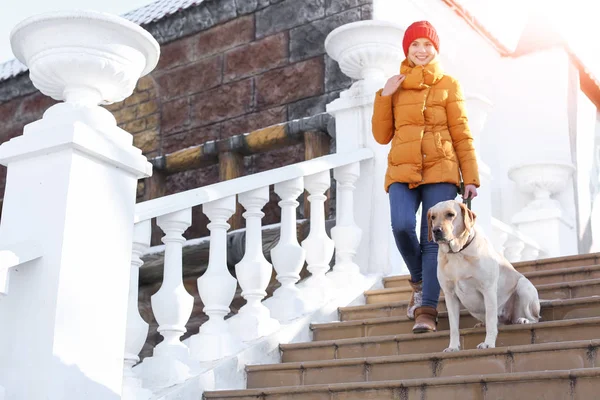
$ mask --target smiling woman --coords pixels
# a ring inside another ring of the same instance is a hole
[[[385,145],[391,142],[384,188],[389,194],[391,225],[397,247],[411,274],[410,284],[413,290],[407,310],[407,317],[415,320],[414,333],[436,331],[437,309],[440,287],[436,276],[438,244],[427,241],[427,221],[424,215],[429,208],[441,201],[455,199],[461,175],[465,185],[464,198],[472,198],[478,195],[479,175],[471,133],[468,126],[461,87],[456,79],[444,73],[437,55],[440,47],[440,40],[434,26],[428,21],[416,21],[406,29],[402,43],[406,59],[400,64],[400,73],[389,78],[383,89],[376,92],[372,120],[372,133],[378,143]],[[424,211],[419,228],[417,228],[415,214],[420,205]],[[419,230],[421,241],[416,237]]]

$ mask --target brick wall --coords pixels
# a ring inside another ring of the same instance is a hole
[[[340,72],[337,64],[324,53],[324,41],[330,30],[347,23],[371,18],[372,0],[207,0],[201,5],[182,11],[145,27],[161,42],[161,57],[157,68],[148,76],[140,80],[133,95],[124,101],[107,107],[115,114],[120,126],[134,135],[134,142],[149,158],[215,139],[221,139],[263,127],[325,111],[325,104],[338,97],[339,91],[348,87],[352,82]],[[54,102],[35,91],[20,77],[0,84],[0,141],[5,141],[21,133],[23,125],[41,117],[42,112]],[[245,173],[249,174],[300,161],[304,158],[304,150],[302,144],[288,148],[248,157],[244,161]],[[217,182],[219,178],[218,165],[171,175],[165,181],[167,194]],[[139,185],[139,200],[150,198],[143,183]],[[4,173],[0,181],[0,195],[4,187]]]

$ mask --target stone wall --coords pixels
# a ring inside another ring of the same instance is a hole
[[[145,26],[161,44],[161,57],[157,68],[148,76],[141,79],[133,95],[124,101],[107,107],[115,114],[120,126],[134,135],[134,143],[150,158],[211,140],[221,139],[267,126],[325,111],[325,104],[336,98],[352,82],[339,71],[337,64],[324,53],[324,40],[330,31],[343,24],[371,18],[373,0],[207,0],[198,6],[187,9]],[[0,143],[22,133],[23,125],[39,118],[54,101],[35,91],[26,74],[0,83]],[[249,174],[304,160],[303,143],[288,148],[246,157],[244,161],[244,173]],[[217,182],[219,178],[218,164],[201,169],[170,175],[164,181],[164,193],[169,194]],[[153,195],[142,182],[139,186],[138,200],[150,199]],[[4,190],[4,171],[0,172],[0,196]]]

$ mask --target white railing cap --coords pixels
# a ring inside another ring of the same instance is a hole
[[[538,250],[543,251],[540,245],[532,238],[524,234],[515,228],[495,218],[492,218],[492,226],[497,229],[506,233],[511,236],[516,237],[524,243]]]
[[[370,149],[364,148],[353,152],[338,154],[333,154],[279,168],[205,186],[147,201],[136,204],[134,224],[146,220],[170,213],[182,210],[241,193],[289,180],[314,174],[353,163],[373,158],[373,153]]]

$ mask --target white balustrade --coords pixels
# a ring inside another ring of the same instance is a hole
[[[309,193],[308,200],[310,203],[310,229],[309,234],[306,239],[302,242],[302,246],[306,252],[307,269],[312,275],[306,280],[306,285],[312,289],[309,297],[307,296],[311,306],[315,307],[326,301],[331,295],[331,291],[327,290],[331,285],[331,281],[325,275],[330,269],[329,261],[331,261],[334,251],[334,242],[329,237],[326,232],[325,223],[325,212],[324,205],[326,198],[325,193],[330,186],[330,171],[327,170],[322,172],[305,177],[305,187]]]
[[[540,256],[540,249],[537,247],[526,243],[521,253],[521,260],[524,261],[536,260],[541,257]]]
[[[213,361],[234,354],[243,348],[240,339],[231,333],[230,329],[224,318],[230,311],[230,306],[236,291],[237,281],[230,273],[227,266],[227,231],[230,226],[226,221],[235,213],[236,204],[235,195],[203,204],[203,211],[210,221],[208,227],[210,234],[209,262],[207,270],[197,281],[200,296],[204,305],[204,312],[210,317],[200,328],[199,333],[190,339],[190,346],[192,357],[199,361]]]
[[[491,237],[493,242],[494,247],[498,253],[504,255],[507,260],[511,262],[515,262],[535,260],[545,255],[540,247],[534,240],[515,228],[496,219],[492,219],[492,224],[493,228]]]
[[[131,264],[131,274],[129,292],[127,319],[127,329],[124,362],[123,379],[123,389],[122,398],[126,400],[130,399],[141,400],[149,399],[152,393],[149,390],[142,388],[142,381],[133,369],[134,365],[140,361],[138,355],[144,346],[148,333],[149,325],[144,321],[139,312],[138,301],[139,275],[139,270],[143,263],[141,256],[150,245],[151,235],[151,226],[150,219],[134,225],[133,242]]]
[[[288,321],[304,314],[307,310],[306,303],[296,285],[300,278],[300,273],[304,265],[306,254],[304,249],[298,244],[297,231],[296,209],[299,204],[296,199],[304,192],[304,181],[302,177],[275,184],[274,188],[281,200],[278,204],[281,208],[281,215],[280,236],[278,244],[271,251],[273,266],[277,273],[277,279],[281,285],[273,294],[273,300],[269,306],[272,316],[280,321]]]
[[[183,234],[191,224],[191,207],[183,210],[157,217],[157,224],[165,234],[162,240],[165,246],[163,282],[158,292],[151,296],[152,310],[159,325],[158,332],[165,338],[154,348],[153,356],[144,360],[141,374],[143,378],[145,387],[156,388],[166,387],[182,382],[190,376],[189,364],[190,360],[188,347],[179,339],[186,331],[185,326],[191,315],[194,303],[193,298],[186,290],[183,283],[182,254],[182,247],[185,240]]]
[[[505,256],[505,244],[508,239],[508,234],[505,230],[498,229],[494,224],[492,234],[492,242],[495,250],[500,254]]]
[[[348,282],[361,277],[359,266],[353,261],[362,236],[362,230],[356,225],[354,217],[354,185],[360,175],[360,163],[353,163],[348,165],[336,168],[334,171],[334,177],[337,182],[337,191],[336,226],[332,229],[331,234],[336,250],[336,262],[332,272],[328,275],[338,287],[344,287]]]
[[[235,267],[237,279],[242,289],[242,297],[246,300],[246,304],[240,309],[237,315],[231,321],[231,329],[244,341],[250,341],[269,334],[279,328],[279,322],[271,317],[269,309],[263,305],[261,301],[267,295],[266,290],[272,275],[272,266],[263,255],[261,219],[265,214],[261,211],[269,199],[269,186],[239,194],[239,201],[246,210],[242,215],[246,219],[245,252],[243,258]]]
[[[509,236],[504,246],[505,248],[504,254],[507,260],[511,262],[518,262],[522,260],[522,252],[525,247],[525,243],[517,237],[513,236]]]

